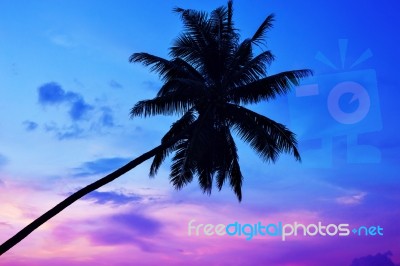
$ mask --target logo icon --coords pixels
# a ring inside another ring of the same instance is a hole
[[[379,163],[381,159],[380,149],[367,143],[361,143],[359,135],[366,133],[380,131],[382,127],[377,81],[375,70],[369,69],[355,70],[355,67],[372,57],[371,49],[366,49],[350,66],[346,60],[348,43],[347,39],[339,39],[339,45],[341,67],[335,66],[321,51],[316,54],[315,59],[330,67],[333,71],[332,73],[317,75],[310,79],[300,86],[296,87],[294,93],[289,95],[289,102],[291,122],[291,129],[297,134],[300,148],[302,152],[304,165],[312,167],[332,167],[333,159],[333,142],[335,137],[346,137],[346,163]]]

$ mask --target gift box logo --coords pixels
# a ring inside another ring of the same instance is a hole
[[[297,135],[305,166],[320,167],[332,167],[334,152],[334,138],[345,136],[346,140],[346,163],[379,163],[381,158],[379,149],[367,143],[361,143],[359,136],[366,133],[380,131],[382,128],[376,72],[372,69],[355,70],[358,66],[372,56],[372,51],[368,49],[352,63],[350,67],[346,67],[347,40],[342,38],[339,42],[339,48],[341,60],[341,68],[337,67],[322,53],[318,52],[315,58],[333,69],[333,73],[314,76],[295,89],[293,93],[289,95],[289,101],[291,124],[291,128]]]

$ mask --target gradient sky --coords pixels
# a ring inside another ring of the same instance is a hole
[[[239,141],[241,167],[245,177],[242,203],[238,203],[232,191],[227,187],[208,196],[202,194],[196,182],[177,192],[168,182],[168,162],[163,166],[156,178],[148,179],[149,161],[127,174],[76,203],[36,231],[14,248],[0,258],[0,265],[14,266],[57,265],[226,265],[339,266],[400,265],[400,202],[398,101],[399,97],[398,62],[400,58],[397,10],[390,1],[304,1],[236,0],[234,18],[243,38],[250,36],[269,13],[276,13],[276,21],[268,36],[268,49],[272,50],[276,58],[270,69],[270,73],[299,68],[312,68],[315,73],[315,77],[303,81],[303,86],[294,89],[290,95],[251,108],[286,125],[297,134],[303,159],[301,164],[284,154],[275,165],[264,163],[245,145]],[[209,11],[227,2],[223,1],[94,1],[62,0],[20,1],[1,0],[0,8],[0,242],[5,241],[25,225],[77,189],[91,182],[155,146],[176,117],[129,118],[129,110],[138,100],[152,98],[161,84],[157,76],[141,65],[129,64],[128,59],[133,52],[146,52],[165,57],[173,40],[182,29],[179,17],[170,11],[176,6]],[[188,236],[188,222],[193,219],[198,223],[227,224],[237,221],[241,223],[295,223],[350,224],[351,229],[361,226],[380,226],[384,228],[384,236],[312,237],[293,237],[284,242],[272,237],[257,237],[249,242],[242,237]]]

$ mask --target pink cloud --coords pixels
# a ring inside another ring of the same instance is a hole
[[[343,217],[337,217],[336,213],[312,211],[306,209],[280,212],[276,210],[270,213],[261,205],[230,204],[221,202],[214,203],[208,200],[206,204],[182,201],[178,203],[171,201],[166,194],[157,200],[146,200],[150,195],[144,195],[142,200],[135,200],[131,203],[116,205],[114,201],[104,201],[83,200],[78,202],[35,232],[13,249],[1,257],[0,265],[18,266],[53,265],[122,265],[152,265],[161,263],[165,265],[248,265],[316,266],[323,265],[327,266],[350,265],[354,258],[389,250],[393,252],[393,261],[399,261],[400,249],[396,249],[400,234],[394,225],[396,213],[389,212],[379,217],[364,217],[348,216],[347,222],[355,226],[380,222],[385,229],[385,235],[381,237],[294,237],[284,242],[278,237],[258,236],[249,242],[244,237],[188,235],[188,222],[195,218],[195,223],[226,224],[236,222],[243,223],[276,223],[280,221],[287,223],[300,222],[306,224],[321,221],[325,223],[344,223]],[[23,186],[7,184],[7,189],[1,187],[0,224],[0,237],[5,240],[34,217],[41,214],[42,210],[60,200],[62,196],[53,193]]]
[[[356,205],[361,203],[364,199],[367,194],[368,193],[362,192],[352,195],[339,197],[336,199],[337,203],[344,205]]]

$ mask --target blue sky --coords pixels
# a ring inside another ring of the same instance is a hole
[[[179,204],[187,204],[197,211],[190,214],[206,220],[218,215],[209,210],[205,215],[203,208],[210,205],[227,212],[232,219],[240,209],[252,217],[271,215],[304,219],[309,215],[328,220],[347,220],[357,224],[365,222],[386,224],[389,235],[366,248],[356,241],[354,254],[343,251],[343,257],[332,263],[350,265],[353,259],[369,255],[390,257],[400,264],[400,249],[393,245],[400,237],[395,226],[399,211],[400,191],[398,155],[400,145],[397,100],[399,96],[398,63],[400,57],[397,10],[392,2],[360,1],[306,1],[294,3],[287,1],[236,0],[234,4],[236,25],[243,38],[251,35],[268,14],[276,13],[276,21],[268,36],[268,47],[277,57],[270,69],[271,74],[290,69],[311,68],[316,75],[302,83],[315,92],[300,98],[302,88],[294,88],[290,95],[251,108],[289,126],[298,136],[303,158],[301,165],[285,154],[275,165],[263,164],[249,148],[239,141],[240,159],[245,178],[243,203],[239,204],[228,187],[210,197],[202,194],[196,182],[178,192],[174,191],[168,181],[168,162],[155,179],[148,179],[148,162],[88,198],[72,212],[76,218],[75,222],[85,228],[83,205],[105,207],[95,215],[107,215],[106,224],[117,223],[126,212],[112,212],[112,206],[124,206],[140,202],[140,207],[128,207],[139,227],[151,219],[148,237],[159,234],[160,220],[150,214],[156,207],[161,216],[163,208],[171,208],[171,216],[189,217]],[[154,97],[161,83],[157,76],[141,65],[128,63],[128,57],[135,52],[147,52],[168,58],[168,48],[182,28],[179,17],[170,10],[177,6],[209,11],[225,3],[225,1],[67,1],[44,1],[0,1],[0,111],[0,188],[4,196],[4,208],[13,206],[17,213],[30,213],[22,218],[11,211],[0,216],[0,224],[17,224],[1,236],[4,240],[22,224],[76,189],[94,180],[157,145],[175,117],[129,118],[129,110],[137,101]],[[30,196],[37,197],[34,208],[27,211],[25,205]],[[265,262],[289,265],[276,258],[262,257]],[[282,258],[302,248],[287,246]],[[23,191],[27,196],[13,200],[13,191]],[[97,245],[88,243],[85,247],[93,255]],[[323,247],[335,247],[341,242],[327,241]],[[299,260],[298,265],[313,265],[311,260]],[[360,106],[364,106],[364,115],[356,122],[354,117],[361,114]],[[341,95],[332,93],[350,87],[350,91]],[[354,122],[340,123],[340,116]],[[186,243],[180,237],[173,244]],[[37,246],[32,239],[32,250]]]

